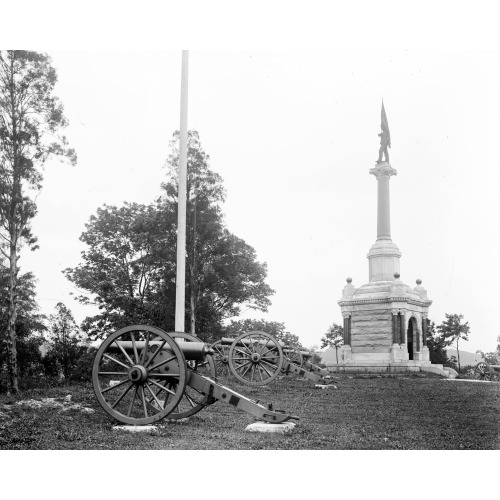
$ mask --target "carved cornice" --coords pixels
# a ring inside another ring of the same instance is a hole
[[[393,175],[397,175],[397,170],[392,167],[388,162],[383,162],[378,164],[374,167],[369,170],[369,173],[376,176],[377,178],[382,177],[389,177]]]
[[[420,306],[423,307],[427,307],[432,304],[432,300],[419,301],[408,297],[386,297],[384,298],[379,298],[346,300],[342,299],[338,301],[338,305],[343,306],[368,304],[385,303],[402,302],[406,302],[410,305]]]

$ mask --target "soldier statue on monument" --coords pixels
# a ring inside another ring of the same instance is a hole
[[[383,102],[382,100],[381,121],[381,126],[382,132],[377,135],[381,138],[380,143],[379,156],[376,164],[382,163],[382,157],[384,154],[384,161],[389,163],[389,157],[388,150],[391,146],[390,133],[387,119]]]

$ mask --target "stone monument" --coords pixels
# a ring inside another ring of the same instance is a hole
[[[403,370],[420,371],[420,367],[430,365],[428,349],[426,343],[428,309],[433,302],[429,299],[420,279],[416,279],[416,286],[412,288],[400,280],[400,265],[401,253],[398,247],[391,239],[390,216],[390,194],[389,185],[391,177],[397,175],[396,169],[391,166],[387,149],[391,144],[388,124],[383,102],[382,105],[382,129],[378,162],[368,171],[377,179],[377,239],[370,249],[367,256],[369,264],[369,282],[359,287],[354,286],[348,277],[339,303],[344,320],[344,343],[340,351],[341,365],[352,368],[362,368],[366,371],[392,371]]]

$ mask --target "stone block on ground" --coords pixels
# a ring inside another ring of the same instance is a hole
[[[332,384],[315,384],[315,388],[322,389],[327,389],[331,388],[333,389],[337,389],[337,386],[336,386]]]
[[[113,426],[113,430],[115,431],[119,431],[135,433],[154,433],[158,432],[158,428],[156,426],[152,425],[137,426],[133,425],[116,425],[118,426]]]
[[[289,433],[295,428],[296,424],[295,422],[287,422],[274,424],[272,423],[262,422],[258,421],[247,426],[245,430],[249,432],[275,433],[282,434]]]

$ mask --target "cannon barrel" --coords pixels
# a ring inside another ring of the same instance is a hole
[[[178,345],[187,360],[198,361],[204,361],[207,354],[213,354],[213,350],[208,347],[204,342],[178,342]],[[116,341],[107,348],[110,352],[121,352],[120,346],[129,354],[133,354],[134,350],[132,341]],[[140,352],[145,348],[145,341],[136,341],[135,343],[137,351]],[[161,342],[157,341],[153,341],[149,343],[148,349],[156,346],[160,348]],[[172,351],[168,344],[165,344],[162,349]]]

